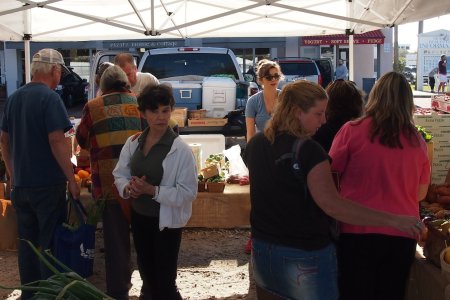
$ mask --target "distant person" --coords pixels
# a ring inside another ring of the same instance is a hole
[[[434,86],[435,88],[435,77],[438,72],[438,68],[434,68],[429,72],[428,76],[430,89],[431,93],[435,93]]]
[[[447,62],[446,55],[442,55],[441,58],[441,59],[438,64],[438,68],[439,80],[440,82],[438,88],[438,94],[442,89],[442,93],[445,93],[445,87],[447,83]]]
[[[66,140],[65,134],[72,126],[62,100],[54,90],[60,81],[64,61],[62,55],[56,50],[46,48],[33,55],[31,66],[31,82],[16,90],[6,101],[2,123],[0,140],[3,159],[11,179],[11,200],[16,212],[19,238],[30,241],[37,248],[43,250],[52,248],[55,229],[64,221],[66,212],[66,186],[72,196],[78,200],[80,191],[75,179]],[[53,273],[42,264],[39,259],[27,243],[20,241],[18,259],[20,278],[22,285],[41,280],[47,279]],[[25,300],[32,298],[34,293],[23,289],[21,299]]]
[[[346,65],[342,59],[339,59],[338,62],[338,66],[336,67],[335,74],[335,79],[337,80],[341,79],[343,80],[347,80],[348,78],[348,70],[346,66]]]
[[[121,53],[116,55],[114,59],[114,64],[120,66],[127,76],[131,87],[131,91],[138,97],[144,88],[149,85],[154,86],[159,84],[159,80],[155,76],[150,73],[142,73],[137,71],[137,66],[136,66],[134,57],[128,53]]]
[[[119,192],[124,199],[133,198],[132,207],[131,227],[136,251],[139,270],[143,283],[143,294],[139,299],[146,300],[182,300],[176,284],[178,255],[182,236],[182,228],[187,224],[192,212],[192,203],[197,197],[197,172],[195,160],[191,149],[169,126],[170,117],[175,103],[171,87],[164,85],[146,87],[138,98],[139,111],[147,121],[148,126],[137,140],[130,136],[122,149],[119,161],[113,172],[115,183]]]
[[[121,53],[116,55],[114,59],[114,64],[120,66],[127,76],[131,87],[131,91],[138,97],[144,88],[148,86],[155,86],[159,84],[159,80],[155,76],[150,73],[146,73],[138,72],[137,69],[134,58],[131,54],[127,53]],[[169,122],[169,125],[178,135],[179,131],[179,127],[177,122],[175,119],[171,118]]]
[[[126,74],[119,66],[102,64],[107,66],[100,80],[100,89],[101,95],[87,102],[83,109],[81,120],[76,131],[76,138],[80,147],[89,151],[92,176],[92,194],[94,199],[107,198],[105,209],[103,215],[103,227],[105,254],[106,284],[107,294],[116,300],[127,300],[131,281],[131,266],[130,259],[131,255],[129,223],[117,198],[112,190],[114,181],[112,172],[119,158],[121,150],[129,136],[142,130],[141,119],[136,98],[130,91],[129,83]]]
[[[359,117],[363,114],[364,100],[364,92],[357,88],[357,86],[353,82],[346,80],[337,80],[329,84],[326,90],[329,98],[325,113],[326,119],[326,123],[321,126],[313,136],[313,139],[317,141],[322,146],[326,152],[329,152],[333,140],[336,134],[345,123]]]

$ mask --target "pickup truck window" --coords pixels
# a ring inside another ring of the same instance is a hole
[[[160,80],[164,80],[172,77],[176,77],[190,75],[202,76],[206,77],[213,76],[226,76],[235,80],[239,78],[235,65],[228,54],[198,53],[175,53],[173,54],[167,54],[149,55],[144,64],[141,72],[149,72],[156,76]]]

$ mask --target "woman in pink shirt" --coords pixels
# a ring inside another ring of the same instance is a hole
[[[418,133],[413,122],[414,103],[411,89],[405,77],[397,72],[389,72],[379,79],[370,94],[364,116],[356,121],[346,123],[336,135],[329,153],[332,159],[332,169],[340,174],[340,195],[367,207],[399,215],[419,216],[418,202],[425,197],[430,177],[430,168],[425,141]],[[406,234],[391,227],[359,226],[342,223],[340,240],[338,245],[339,279],[340,295],[342,300],[355,299],[403,299],[410,268],[415,254],[416,240]]]

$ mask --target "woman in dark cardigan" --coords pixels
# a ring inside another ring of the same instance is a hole
[[[346,122],[357,118],[361,116],[363,112],[364,100],[363,101],[364,92],[357,88],[357,86],[352,81],[344,80],[336,80],[327,86],[326,91],[329,98],[326,110],[326,123],[321,126],[313,137],[324,149],[327,152],[329,152],[334,137],[339,130]]]

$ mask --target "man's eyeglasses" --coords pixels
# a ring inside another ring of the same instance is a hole
[[[273,75],[268,75],[264,76],[265,79],[269,81],[270,81],[274,80],[272,79],[279,80],[281,76],[279,74],[275,74]]]

